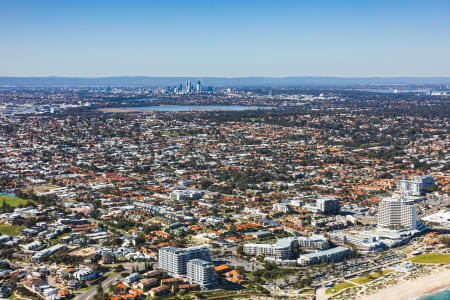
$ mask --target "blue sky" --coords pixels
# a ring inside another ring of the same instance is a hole
[[[131,76],[135,75],[164,76],[351,76],[450,76],[450,1],[380,0],[365,1],[277,0],[270,1],[198,0],[185,1],[163,0],[120,1],[70,0],[46,1],[1,0],[0,5],[0,76]]]

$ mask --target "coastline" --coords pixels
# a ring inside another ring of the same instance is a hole
[[[412,297],[406,300],[417,300],[424,299],[426,297],[433,296],[442,292],[446,291],[450,291],[450,286],[447,286],[443,288],[437,288],[434,290],[424,294]]]
[[[447,269],[440,272],[432,274],[412,280],[403,282],[395,286],[385,288],[376,293],[372,295],[361,298],[367,300],[376,300],[380,299],[387,300],[405,300],[422,296],[426,296],[435,293],[444,289],[450,286],[450,269]]]

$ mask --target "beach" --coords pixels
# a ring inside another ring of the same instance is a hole
[[[445,269],[437,273],[432,274],[416,279],[408,281],[403,282],[395,286],[389,287],[381,290],[375,294],[361,298],[367,300],[377,300],[381,299],[386,300],[402,300],[427,294],[431,294],[436,292],[446,287],[450,286],[450,269]]]

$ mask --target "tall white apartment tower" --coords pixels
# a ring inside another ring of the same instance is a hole
[[[215,271],[214,264],[210,262],[200,259],[192,259],[187,264],[187,277],[190,283],[194,283],[199,285],[203,288],[208,288],[213,286],[216,284]]]
[[[410,180],[399,180],[398,184],[399,188],[399,190],[403,195],[410,196],[417,196],[421,195],[424,191],[424,187],[427,187],[432,185],[435,184],[433,177],[429,175],[425,175],[427,176],[415,176]]]
[[[159,267],[167,272],[176,276],[181,276],[187,273],[187,264],[190,260],[197,259],[201,259],[205,261],[211,261],[209,249],[205,246],[200,246],[198,247],[192,247],[183,249],[172,247],[164,247],[159,250],[158,261],[159,259]]]
[[[402,197],[397,198],[388,198],[384,199],[379,203],[378,212],[378,226],[382,228],[395,228],[416,229],[417,223],[417,218],[416,205]]]

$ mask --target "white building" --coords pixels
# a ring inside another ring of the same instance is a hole
[[[74,272],[73,277],[81,281],[89,281],[94,279],[98,277],[98,273],[89,268],[81,268]]]
[[[324,250],[329,248],[329,244],[328,241],[325,236],[316,234],[316,235],[309,236],[305,237],[298,237],[297,240],[299,246],[305,248],[312,248],[317,249]]]
[[[288,204],[284,203],[274,203],[272,209],[272,210],[277,212],[288,213],[290,210],[290,208]]]
[[[131,274],[124,279],[124,281],[128,284],[129,284],[139,281],[141,277],[140,277],[139,273],[133,273]]]
[[[277,242],[276,244],[243,244],[243,252],[248,255],[263,256],[268,256],[273,257],[279,259],[285,259],[289,257],[291,251],[291,247],[290,243],[284,245]]]
[[[376,231],[340,232],[335,232],[330,234],[331,240],[341,244],[346,243],[350,243],[357,247],[359,251],[364,252],[380,251],[387,248],[391,248],[407,244],[410,239],[421,231],[417,230],[408,230],[402,229],[400,230]]]
[[[216,283],[214,264],[208,261],[200,259],[192,259],[187,264],[187,277],[190,283],[198,284],[201,288],[209,288],[215,285]]]
[[[293,247],[297,246],[305,248],[328,249],[329,244],[326,238],[322,235],[314,235],[310,237],[291,237],[280,239],[274,244],[256,244],[252,243],[243,245],[243,250],[245,254],[249,255],[262,256],[266,256],[271,257],[275,259],[287,259],[291,255],[291,251]]]
[[[398,198],[386,198],[382,200],[379,204],[378,209],[378,226],[381,228],[395,228],[416,229],[417,225],[417,218],[416,205],[412,201],[406,200],[403,196]]]
[[[31,251],[35,251],[41,249],[45,247],[45,244],[39,240],[37,240],[25,245],[23,245],[21,246],[23,250]]]
[[[422,194],[423,192],[423,188],[434,184],[434,180],[433,180],[432,176],[428,175],[426,176],[416,176],[411,179],[413,180],[399,180],[398,185],[399,185],[399,189],[402,194],[408,196],[418,196]]]
[[[173,201],[174,200],[178,201],[190,199],[197,200],[201,198],[202,194],[203,193],[193,190],[173,190],[175,191],[171,192],[170,197]]]
[[[447,228],[450,228],[450,210],[443,210],[438,212],[427,216],[422,218],[422,221],[439,224],[441,226],[443,226]]]
[[[325,263],[342,260],[350,254],[350,250],[347,248],[338,246],[338,247],[322,251],[311,253],[300,255],[297,261],[298,264],[303,266],[306,265]]]
[[[164,247],[159,250],[159,267],[173,275],[180,276],[187,274],[187,264],[190,260],[198,258],[207,261],[211,261],[209,249],[205,246],[201,246],[199,247],[192,247],[183,249],[172,247]]]

